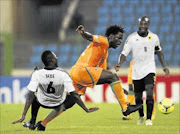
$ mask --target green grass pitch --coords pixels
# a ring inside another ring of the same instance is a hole
[[[120,108],[119,104],[113,104],[103,103],[99,104],[91,103],[85,103],[89,107],[97,107],[101,108],[99,110],[93,113],[85,113],[77,104],[72,108],[66,111],[56,118],[49,123],[46,128],[46,132],[31,131],[28,129],[23,127],[21,123],[13,125],[12,126],[11,122],[19,119],[22,113],[25,104],[0,104],[0,134],[31,134],[38,133],[53,134],[180,134],[180,112],[179,110],[180,104],[175,104],[175,109],[172,114],[165,115],[159,112],[156,106],[156,117],[153,122],[153,126],[137,125],[138,113],[133,113],[133,119],[128,121],[123,121],[122,118],[121,108]],[[52,110],[40,108],[38,115],[37,121],[42,119]],[[26,116],[25,122],[30,119],[30,109]]]

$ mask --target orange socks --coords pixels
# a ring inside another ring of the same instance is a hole
[[[116,96],[116,99],[117,97],[119,104],[120,102],[121,107],[123,110],[127,110],[127,105],[124,93],[123,89],[120,83],[120,81],[117,81],[110,84],[112,90]]]
[[[127,97],[127,102],[131,104],[131,105],[135,103],[135,95],[132,95],[128,94]]]

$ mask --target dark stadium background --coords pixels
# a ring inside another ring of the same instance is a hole
[[[117,63],[118,57],[122,49],[123,44],[128,35],[137,30],[138,17],[139,18],[145,15],[150,16],[150,30],[159,36],[167,65],[170,69],[171,75],[167,80],[163,76],[163,72],[160,64],[156,56],[157,70],[157,83],[160,82],[157,86],[159,94],[165,93],[158,99],[165,97],[171,97],[175,95],[174,100],[178,102],[179,100],[180,64],[180,37],[180,0],[0,0],[0,74],[0,78],[1,102],[6,102],[5,98],[12,100],[9,102],[14,102],[13,93],[13,82],[17,79],[20,83],[20,88],[23,85],[21,79],[29,78],[33,70],[33,67],[37,65],[42,67],[40,56],[45,49],[49,49],[55,52],[59,58],[59,66],[68,70],[69,70],[89,43],[90,42],[84,40],[76,31],[77,26],[81,24],[85,26],[85,29],[91,33],[104,35],[105,29],[107,26],[115,24],[123,26],[126,32],[123,41],[122,46],[115,50],[110,49],[109,52],[108,65],[113,71],[113,66]],[[126,78],[128,71],[129,62],[132,57],[129,56],[123,65],[119,75],[127,87]],[[168,83],[168,79],[172,81],[171,85]],[[12,94],[10,98],[7,98],[8,94]],[[4,90],[6,86],[10,90]],[[4,84],[8,82],[11,84]],[[18,89],[23,90],[22,88]]]

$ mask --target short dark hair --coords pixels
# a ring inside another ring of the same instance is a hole
[[[105,35],[107,37],[111,34],[115,35],[116,34],[119,32],[125,33],[123,32],[125,32],[123,27],[120,25],[113,25],[109,26],[106,30]]]
[[[41,58],[41,59],[45,66],[47,66],[49,61],[50,61],[55,58],[54,57],[54,56],[52,52],[53,51],[47,50],[46,50],[42,53]]]

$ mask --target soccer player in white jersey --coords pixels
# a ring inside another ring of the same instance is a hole
[[[57,59],[56,55],[52,52],[48,50],[47,50],[42,53],[42,54],[41,58],[43,63],[44,63],[45,67],[44,69],[35,70],[33,74],[32,75],[31,80],[27,87],[29,90],[29,92],[27,96],[25,105],[23,113],[20,119],[16,121],[12,122],[12,124],[15,124],[23,121],[30,106],[32,105],[31,114],[31,119],[29,123],[29,129],[34,130],[37,126],[37,130],[41,131],[45,131],[45,126],[46,128],[47,123],[53,119],[64,111],[70,108],[76,103],[83,109],[88,113],[93,112],[99,109],[95,107],[93,108],[88,109],[84,104],[77,92],[75,90],[73,86],[72,81],[69,75],[66,71],[59,68],[58,69]],[[37,114],[40,106],[44,108],[49,108],[54,110],[43,120],[39,122],[35,125],[36,119]],[[33,94],[37,91],[37,97]]]
[[[150,22],[149,18],[146,16],[144,16],[138,20],[138,25],[139,29],[138,31],[133,33],[128,37],[126,41],[122,52],[120,55],[119,62],[115,67],[116,71],[119,71],[119,69],[124,61],[126,60],[126,56],[130,53],[131,53],[133,62],[133,72],[132,76],[134,87],[135,96],[136,100],[136,104],[143,104],[142,95],[143,91],[146,91],[146,100],[147,110],[146,125],[153,125],[151,119],[154,102],[153,97],[153,91],[156,78],[155,76],[156,70],[154,54],[156,53],[157,54],[163,68],[164,73],[165,71],[165,76],[169,76],[169,69],[165,66],[164,56],[161,48],[159,39],[157,35],[150,31],[148,29]],[[138,124],[144,124],[144,114],[143,107],[139,109],[139,117],[137,125]]]

